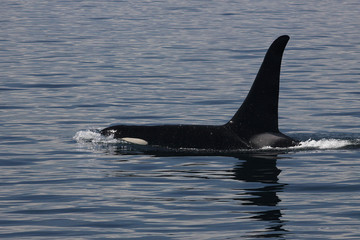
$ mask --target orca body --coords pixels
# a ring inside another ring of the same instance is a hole
[[[184,148],[194,149],[219,150],[256,149],[266,147],[288,147],[298,145],[297,141],[281,133],[278,128],[278,103],[280,74],[281,62],[284,50],[290,37],[285,35],[276,39],[269,48],[253,84],[244,102],[229,122],[223,125],[168,125],[146,126],[118,125],[109,127],[101,130],[101,134],[108,136],[113,134],[114,138],[120,139],[135,144],[155,146],[177,149]]]

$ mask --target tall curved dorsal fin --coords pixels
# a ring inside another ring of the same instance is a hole
[[[286,34],[276,39],[269,48],[266,54],[253,84],[246,98],[240,108],[232,118],[226,125],[236,132],[247,132],[250,134],[254,134],[264,132],[279,132],[278,127],[278,105],[279,91],[280,71],[282,58],[285,47],[290,38]]]

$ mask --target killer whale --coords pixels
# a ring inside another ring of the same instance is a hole
[[[288,147],[298,145],[297,141],[279,131],[278,124],[278,104],[280,75],[281,63],[284,50],[290,38],[286,34],[279,37],[272,43],[267,52],[262,63],[251,88],[247,96],[242,104],[230,121],[223,125],[157,125],[153,126],[123,125],[110,126],[100,131],[101,134],[106,136],[113,135],[115,139],[120,139],[130,143],[144,145],[163,147],[173,149],[190,149],[223,150],[254,149],[262,148],[267,146],[272,147]]]

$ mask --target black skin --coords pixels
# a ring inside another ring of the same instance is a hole
[[[283,52],[290,37],[284,35],[275,40],[268,50],[250,91],[240,108],[229,122],[223,125],[164,125],[150,126],[118,125],[109,127],[101,130],[101,134],[108,136],[113,134],[116,139],[128,138],[144,140],[146,144],[153,146],[157,146],[177,149],[181,148],[219,150],[254,149],[261,148],[266,146],[275,147],[288,147],[298,145],[297,141],[281,133],[278,128],[278,102],[279,92],[280,70]]]
[[[209,125],[169,125],[147,126],[118,125],[113,127],[105,128],[100,132],[104,135],[109,135],[114,134],[114,137],[119,139],[129,137],[142,139],[148,142],[149,145],[154,146],[159,146],[171,148],[209,149],[216,150],[254,149],[267,146],[276,147],[284,147],[295,146],[298,142],[281,133],[263,133],[252,136],[248,138],[241,138],[236,134],[226,125],[219,126]]]
[[[246,149],[251,148],[249,144],[244,141],[238,136],[225,126],[197,125],[170,125],[148,126],[134,126],[119,125],[102,130],[102,133],[106,135],[110,134],[114,131],[114,138],[120,138],[129,137],[143,139],[148,142],[149,145],[156,146],[160,146],[172,148],[185,148],[208,149],[214,149],[218,150],[225,149]]]

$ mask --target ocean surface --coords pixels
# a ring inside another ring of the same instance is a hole
[[[141,1],[119,0],[105,1],[31,0],[23,1],[1,0],[0,8],[0,239],[286,239],[360,239],[360,59],[359,2],[354,0],[344,1],[205,1],[201,0],[179,1]],[[282,132],[301,141],[301,146],[287,149],[263,149],[259,151],[170,153],[160,152],[146,153],[136,146],[100,136],[98,130],[113,124],[224,124],[231,118],[243,101],[253,81],[267,49],[274,39],[283,34],[291,36],[283,58],[279,106],[279,125]]]

